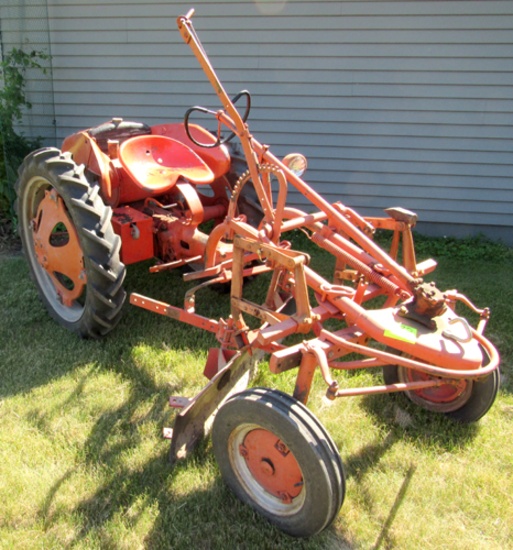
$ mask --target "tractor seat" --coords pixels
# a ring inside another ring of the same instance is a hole
[[[214,174],[205,162],[193,151],[189,147],[178,141],[165,136],[155,135],[142,135],[128,139],[121,144],[119,151],[119,160],[122,166],[134,182],[140,187],[153,195],[170,190],[180,177],[186,178],[192,184],[208,184],[214,182]]]

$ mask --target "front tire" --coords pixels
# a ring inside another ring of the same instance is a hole
[[[212,435],[215,456],[224,480],[241,501],[249,505],[286,533],[298,537],[308,537],[318,533],[330,525],[336,517],[343,502],[345,491],[345,480],[342,463],[336,446],[323,426],[309,410],[292,397],[279,391],[261,388],[253,388],[233,396],[219,410],[214,423]]]
[[[121,242],[111,226],[112,209],[105,205],[99,194],[99,185],[88,181],[84,173],[84,167],[75,165],[70,153],[63,153],[55,148],[43,148],[27,156],[19,170],[19,178],[16,185],[18,225],[23,248],[40,295],[51,316],[68,329],[77,333],[82,337],[100,337],[111,331],[120,319],[122,307],[126,296],[123,286],[125,268],[119,257]]]

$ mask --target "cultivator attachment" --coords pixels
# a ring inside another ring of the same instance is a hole
[[[194,52],[224,107],[216,112],[200,108],[190,109],[211,113],[222,127],[239,137],[247,167],[233,188],[226,217],[212,231],[202,257],[204,264],[184,278],[206,280],[187,293],[183,310],[167,304],[152,306],[137,295],[132,295],[132,303],[212,331],[217,335],[222,352],[253,353],[257,350],[268,355],[271,372],[278,373],[297,368],[298,372],[294,398],[307,403],[314,374],[318,369],[327,385],[327,395],[331,400],[341,396],[404,391],[409,395],[420,395],[425,407],[446,412],[460,411],[460,416],[474,420],[483,415],[490,403],[462,414],[475,381],[485,379],[498,369],[497,351],[483,335],[489,312],[475,308],[467,299],[456,292],[441,292],[434,283],[425,282],[422,277],[434,270],[437,264],[431,259],[417,264],[412,233],[417,220],[416,214],[399,207],[387,209],[388,218],[364,218],[341,203],[330,204],[305,183],[295,169],[306,164],[300,155],[292,155],[282,160],[276,158],[247,131],[247,124],[225,92],[209,62],[188,16],[177,21],[184,40]],[[230,316],[225,320],[213,321],[195,313],[196,290],[215,282],[231,283]],[[295,230],[306,232],[311,241],[333,256],[335,267],[332,281],[326,280],[309,266],[310,258],[303,252],[292,249],[285,235]],[[343,389],[333,377],[331,371],[378,367],[387,368],[386,384],[375,387]],[[244,279],[265,272],[272,273],[265,302],[256,304],[244,297]],[[251,189],[260,214],[257,225],[249,223],[238,202],[246,185]],[[291,185],[302,193],[318,210],[308,213],[287,206],[287,194]],[[477,330],[455,312],[456,302],[463,302],[481,317]],[[378,230],[392,231],[391,247],[388,254],[374,242],[373,235]],[[287,345],[283,341],[295,334],[304,335],[304,342]],[[324,326],[335,319],[345,326],[334,331]],[[258,328],[252,328],[248,318],[257,319]],[[222,140],[220,133],[216,140],[218,147]]]

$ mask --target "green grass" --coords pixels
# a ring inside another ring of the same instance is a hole
[[[479,240],[459,242],[419,239],[420,260],[435,252],[441,264],[433,277],[441,288],[455,288],[469,295],[477,305],[489,305],[493,313],[487,332],[502,354],[502,390],[493,408],[477,425],[461,426],[422,410],[398,396],[339,399],[334,403],[323,400],[324,384],[317,377],[309,404],[330,432],[338,446],[346,468],[347,489],[345,502],[335,524],[316,538],[300,542],[279,532],[231,494],[220,478],[208,439],[192,457],[171,470],[167,458],[170,443],[160,437],[163,426],[171,426],[174,412],[166,406],[169,395],[194,395],[205,383],[201,372],[214,337],[201,331],[127,305],[119,327],[103,341],[83,341],[59,327],[46,313],[29,278],[23,257],[0,257],[0,548],[84,548],[91,549],[178,548],[407,548],[496,549],[513,548],[513,439],[511,435],[513,416],[513,318],[511,314],[513,254],[506,248]],[[130,268],[126,288],[180,305],[184,289],[178,273],[147,275],[145,266]],[[291,391],[294,373],[272,376],[263,364],[255,383]],[[207,290],[202,293],[205,315],[226,315],[225,298]],[[380,381],[380,373],[336,374],[342,386]],[[313,259],[323,265],[322,255]]]

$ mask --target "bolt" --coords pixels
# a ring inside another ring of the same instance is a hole
[[[288,455],[290,451],[286,445],[280,440],[277,443],[276,441],[275,447],[278,452],[284,456]]]
[[[249,455],[248,451],[244,445],[242,443],[239,447],[239,452],[242,457],[246,459],[247,459]]]
[[[291,504],[292,502],[292,498],[290,494],[286,492],[282,491],[277,492],[277,496],[281,499],[283,503],[287,504]]]

